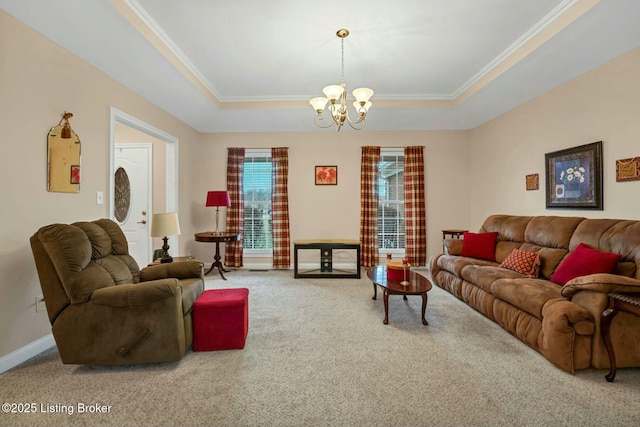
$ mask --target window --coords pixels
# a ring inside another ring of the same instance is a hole
[[[263,252],[271,253],[273,248],[272,235],[271,201],[272,193],[272,173],[271,150],[246,149],[245,156],[243,178],[244,212],[244,231],[243,238],[245,251],[256,253]]]
[[[404,153],[403,149],[386,149],[382,148],[380,155],[380,161],[378,165],[379,200],[378,217],[378,244],[380,249],[391,250],[396,249],[401,250],[405,250],[405,226],[404,203]]]

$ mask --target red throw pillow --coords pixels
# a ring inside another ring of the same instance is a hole
[[[500,265],[500,267],[512,270],[518,272],[528,278],[534,278],[538,277],[541,263],[540,258],[540,254],[536,252],[525,251],[515,248]]]
[[[558,284],[563,285],[574,278],[591,274],[602,273],[613,273],[617,265],[621,258],[621,255],[612,253],[598,251],[580,242],[577,248],[566,257],[555,271],[550,280]]]
[[[495,249],[498,232],[474,233],[464,232],[462,249],[460,255],[464,257],[468,257],[487,260],[495,262]]]

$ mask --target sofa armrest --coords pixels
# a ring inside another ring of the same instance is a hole
[[[446,253],[450,255],[460,255],[462,250],[463,240],[459,239],[448,238],[443,240],[444,245],[446,249]]]
[[[624,276],[612,274],[601,274],[586,275],[571,280],[563,287],[561,292],[564,297],[570,298],[576,293],[581,290],[588,290],[605,293],[613,292],[622,293],[640,293],[640,280]]]
[[[140,280],[143,282],[154,280],[170,278],[182,279],[195,278],[202,278],[204,281],[203,268],[203,263],[198,260],[192,260],[190,261],[178,262],[154,265],[143,268],[140,272]]]
[[[593,316],[583,307],[570,301],[564,300],[558,298],[549,301],[544,305],[542,310],[543,322],[552,323],[555,330],[566,330],[570,327],[581,324],[583,322],[588,322],[588,326],[583,326],[576,332],[581,335],[590,335],[594,333],[593,324]]]
[[[99,305],[115,307],[122,307],[143,306],[161,300],[176,298],[176,294],[181,293],[178,279],[166,279],[135,284],[126,284],[101,288],[93,292],[90,299],[91,303]]]

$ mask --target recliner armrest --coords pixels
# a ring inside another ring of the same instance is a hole
[[[150,282],[133,284],[126,284],[101,288],[93,292],[90,298],[90,302],[94,304],[116,307],[143,306],[158,301],[166,299],[175,298],[177,293],[181,293],[178,279],[164,279]]]
[[[196,260],[192,260],[190,261],[178,262],[154,265],[143,268],[140,272],[140,278],[141,282],[169,278],[183,279],[192,278],[204,278],[203,273],[203,262]]]
[[[601,273],[578,277],[569,281],[562,289],[561,294],[565,297],[570,298],[576,293],[581,290],[588,290],[605,293],[613,292],[622,293],[640,293],[640,280],[620,275]]]

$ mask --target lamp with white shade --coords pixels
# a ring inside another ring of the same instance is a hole
[[[161,237],[163,240],[161,263],[169,263],[173,262],[173,258],[169,254],[168,236],[173,236],[180,235],[180,228],[177,213],[173,212],[161,213],[153,215],[151,227],[151,237]]]

